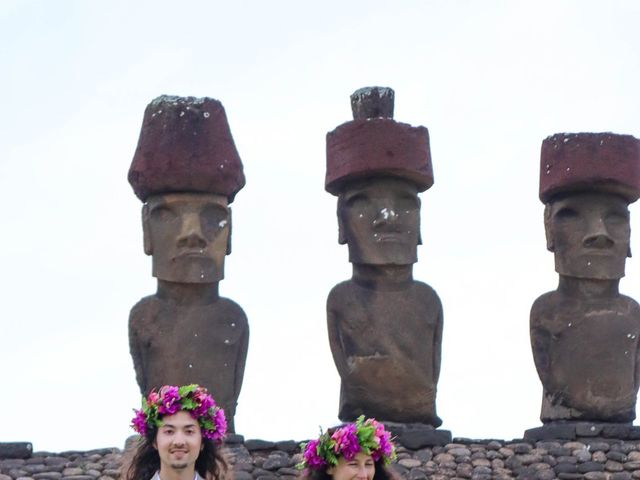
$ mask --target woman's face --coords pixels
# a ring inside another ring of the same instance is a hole
[[[339,457],[338,464],[327,469],[327,473],[333,477],[333,480],[372,480],[375,473],[375,463],[371,456],[359,451],[352,460],[346,460],[343,456]]]

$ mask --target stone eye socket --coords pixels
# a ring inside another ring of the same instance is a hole
[[[226,211],[217,207],[208,207],[201,212],[201,221],[205,234],[210,235],[225,227],[228,222],[228,215]]]
[[[152,219],[156,221],[163,222],[170,222],[176,219],[176,214],[169,208],[165,206],[161,206],[152,210],[151,215]]]
[[[577,218],[579,214],[575,209],[568,207],[563,207],[555,213],[554,218],[561,221],[564,220],[569,220]]]

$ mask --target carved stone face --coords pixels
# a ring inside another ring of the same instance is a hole
[[[626,257],[630,255],[630,229],[628,203],[622,196],[605,193],[577,193],[548,203],[545,210],[545,226],[548,250],[555,252],[555,268],[559,274],[573,277],[605,280],[623,278]]]
[[[185,283],[209,283],[216,282],[224,278],[224,258],[229,249],[230,229],[230,211],[226,197],[212,194],[180,193],[150,196],[143,209],[143,222],[145,253],[152,256],[153,276],[166,281]]]
[[[409,265],[417,262],[417,246],[420,242],[420,202],[415,185],[411,182],[396,178],[372,178],[350,183],[340,195],[338,202],[338,218],[341,244],[347,243],[349,250],[349,262],[358,264],[379,265]]]

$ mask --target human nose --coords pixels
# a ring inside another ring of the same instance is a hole
[[[358,467],[357,478],[360,479],[367,479],[368,477],[368,473],[367,468],[365,465],[361,465]]]
[[[181,432],[175,432],[171,439],[173,445],[179,447],[184,445],[185,443],[185,438],[183,433]]]
[[[609,233],[603,220],[599,218],[597,221],[591,222],[588,233],[583,238],[583,246],[590,248],[605,249],[610,248],[615,244]]]
[[[177,242],[179,247],[204,248],[207,244],[206,240],[202,231],[199,215],[195,214],[188,214],[183,217],[183,219],[181,231]]]

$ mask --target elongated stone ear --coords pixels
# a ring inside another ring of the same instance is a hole
[[[338,206],[337,219],[338,217],[338,244],[343,245],[347,243],[347,238],[343,222],[340,213],[340,203]]]
[[[144,251],[146,255],[152,255],[153,253],[151,234],[150,232],[149,217],[150,216],[148,204],[144,204],[142,210],[142,215],[143,237],[143,243]]]
[[[554,253],[555,248],[551,223],[551,207],[549,203],[545,204],[544,217],[544,221],[545,233],[547,245],[547,250]]]
[[[229,230],[229,232],[227,240],[226,255],[230,255],[232,250],[231,244],[232,230],[232,212],[230,206],[228,209],[228,223],[227,223]]]

